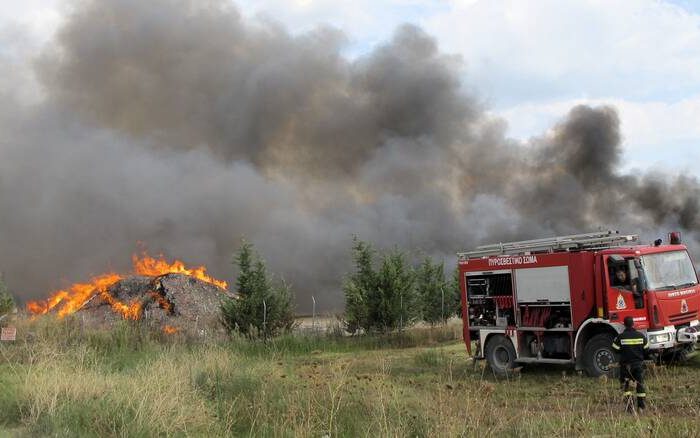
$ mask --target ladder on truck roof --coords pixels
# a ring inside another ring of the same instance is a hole
[[[639,236],[634,234],[626,235],[620,234],[616,231],[603,231],[589,233],[561,236],[539,239],[512,242],[491,244],[479,246],[474,250],[456,254],[461,259],[528,252],[582,251],[585,250],[599,250],[623,245],[630,242],[634,242],[638,240]]]

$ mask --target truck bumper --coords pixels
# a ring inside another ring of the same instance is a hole
[[[677,331],[677,341],[680,343],[696,343],[700,341],[700,326],[696,325],[682,328]]]
[[[677,329],[673,326],[667,326],[660,330],[648,331],[647,334],[650,350],[664,350],[694,344],[700,342],[700,322],[697,320],[693,320],[688,327],[682,327]]]

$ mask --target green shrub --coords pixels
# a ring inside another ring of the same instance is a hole
[[[422,319],[432,325],[441,322],[445,322],[453,313],[454,300],[453,291],[448,285],[445,279],[444,272],[444,265],[440,264],[434,263],[430,257],[426,257],[418,269],[416,286],[418,298],[420,303]]]
[[[0,275],[0,316],[8,314],[15,308],[15,303],[13,298],[11,294],[10,294],[1,274]]]
[[[350,333],[354,333],[361,328],[366,328],[370,326],[369,315],[369,299],[376,289],[377,277],[373,265],[374,251],[370,244],[362,241],[355,237],[353,240],[353,259],[355,266],[355,272],[347,277],[344,283],[343,288],[345,299],[345,310],[346,328]]]
[[[346,327],[349,332],[354,333],[361,329],[367,332],[372,331],[386,332],[410,326],[420,314],[415,295],[415,275],[404,254],[397,249],[383,256],[379,269],[375,271],[374,262],[374,251],[370,244],[354,238],[353,253],[355,272],[346,277],[343,287],[346,303]]]
[[[234,260],[239,270],[236,286],[237,297],[233,299],[224,299],[221,309],[223,325],[231,332],[238,332],[248,337],[255,337],[260,336],[266,338],[291,330],[294,324],[294,318],[291,293],[287,284],[274,285],[268,276],[264,261],[254,252],[252,244],[244,242]]]
[[[454,269],[452,278],[449,285],[450,296],[452,301],[450,303],[450,316],[456,316],[461,318],[462,314],[461,298],[460,279],[459,267],[458,266]]]

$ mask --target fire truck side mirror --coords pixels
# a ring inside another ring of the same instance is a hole
[[[646,276],[645,274],[644,267],[640,259],[636,258],[634,261],[634,265],[638,272],[638,276],[636,279],[637,293],[641,294],[643,291],[647,290]]]
[[[640,278],[635,278],[631,281],[633,282],[633,291],[634,295],[640,295],[642,294],[642,290]]]

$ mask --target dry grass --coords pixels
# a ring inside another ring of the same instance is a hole
[[[423,329],[390,338],[285,337],[266,344],[239,340],[193,344],[183,337],[166,338],[128,324],[111,333],[77,333],[71,322],[38,321],[21,326],[22,339],[14,345],[2,345],[0,366],[0,435],[36,436],[390,436],[695,436],[700,422],[700,383],[697,378],[700,362],[672,368],[658,368],[649,372],[649,410],[642,416],[624,414],[616,381],[585,378],[566,368],[528,368],[509,380],[497,380],[484,368],[467,361],[463,345],[454,339],[459,329]]]

